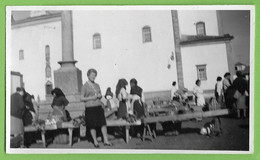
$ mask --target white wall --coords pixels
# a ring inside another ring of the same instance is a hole
[[[176,69],[176,62],[171,63],[172,66],[170,70],[167,67],[172,51],[174,51],[174,46],[173,31],[170,11],[117,11],[73,11],[74,47],[75,59],[78,60],[77,67],[83,71],[83,81],[84,83],[87,79],[86,73],[89,68],[96,68],[98,71],[98,75],[96,81],[100,84],[103,94],[107,87],[111,87],[114,93],[116,85],[119,78],[126,78],[128,81],[132,78],[136,78],[139,84],[145,91],[168,90],[171,88],[171,84],[173,80],[177,80]],[[148,24],[151,28],[152,34],[152,43],[142,43],[142,27]],[[93,47],[92,37],[94,33],[101,33],[102,49],[94,50]]]
[[[22,86],[21,81],[21,76],[15,75],[11,75],[11,94],[15,93],[16,92],[16,88],[19,87],[21,87]]]
[[[98,71],[97,83],[99,83],[104,94],[107,87],[111,87],[114,93],[116,84],[119,78],[125,78],[129,81],[132,78],[136,78],[145,92],[149,91],[170,90],[172,81],[177,81],[176,62],[170,60],[171,52],[174,51],[174,41],[171,14],[170,11],[119,11],[73,11],[74,51],[74,58],[79,62],[75,65],[83,72],[83,83],[87,80],[86,72],[90,68],[96,68]],[[12,48],[11,59],[12,63],[11,70],[20,72],[23,76],[26,90],[35,95],[39,95],[43,100],[45,96],[45,45],[50,45],[52,71],[56,70],[60,67],[57,62],[62,60],[61,39],[61,29],[60,22],[53,22],[46,24],[42,24],[14,29],[12,31]],[[188,47],[182,48],[184,77],[186,87],[190,88],[193,85],[197,75],[195,65],[198,63],[207,63],[207,72],[211,71],[220,64],[223,64],[219,70],[212,75],[208,74],[209,81],[203,86],[207,88],[212,88],[212,85],[218,75],[223,75],[227,70],[227,59],[225,53],[225,45],[223,45],[192,47]],[[206,14],[202,11],[179,11],[179,18],[181,34],[197,34],[193,23],[199,21],[205,21],[207,35],[217,35],[217,24],[215,11],[211,11]],[[152,33],[152,43],[142,43],[142,27],[146,25],[150,26]],[[93,50],[93,46],[92,37],[94,33],[101,33],[102,49]],[[24,54],[25,60],[19,62],[19,50],[24,49]],[[171,69],[167,69],[168,61],[171,65]],[[197,59],[202,56],[206,59]]]
[[[179,24],[180,28],[180,34],[187,35],[196,35],[196,26],[195,24],[200,21],[206,22],[205,23],[206,35],[219,35],[218,30],[217,14],[216,11],[202,10],[198,11],[192,10],[182,10],[178,11]]]
[[[29,26],[20,28],[12,29],[12,36],[11,53],[6,53],[11,55],[11,71],[16,71],[20,72],[23,76],[24,84],[25,84],[25,88],[28,92],[37,96],[39,95],[41,99],[45,99],[45,85],[46,81],[45,76],[45,44],[50,46],[51,63],[52,71],[58,69],[60,64],[56,63],[61,60],[61,27],[60,22],[51,22],[53,23],[35,25],[33,26]],[[19,52],[20,48],[24,50],[24,60],[20,61],[19,58]],[[53,80],[53,74],[52,77]]]
[[[226,47],[224,43],[217,43],[219,44],[201,45],[200,45],[184,47],[181,49],[183,66],[184,83],[185,87],[191,90],[192,90],[195,85],[195,81],[198,79],[196,65],[205,64],[206,64],[207,77],[207,81],[202,81],[201,86],[204,89],[214,89],[217,77],[218,76],[224,77],[223,76],[227,71],[228,73],[228,64],[227,60]]]

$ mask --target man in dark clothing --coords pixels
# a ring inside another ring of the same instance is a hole
[[[241,71],[237,71],[236,76],[237,74],[237,78],[234,80],[233,85],[236,91],[234,95],[234,98],[236,98],[236,102],[235,105],[237,106],[235,106],[237,110],[237,116],[240,117],[240,110],[243,110],[244,116],[245,118],[246,116],[246,96],[248,92],[247,87],[248,89],[247,85],[248,86],[247,82],[243,76]]]
[[[247,82],[243,76],[241,71],[237,71],[236,73],[237,77],[234,81],[233,84],[234,88],[239,91],[243,96],[245,92],[245,91],[249,91],[246,89],[248,89],[248,85]]]
[[[17,87],[16,89],[16,93],[12,94],[11,97],[11,116],[13,116],[17,118],[22,119],[23,113],[25,106],[23,99],[23,92],[20,87]]]
[[[12,94],[11,97],[11,138],[11,147],[23,147],[24,143],[23,139],[24,133],[24,128],[23,121],[22,119],[25,106],[23,99],[23,91],[20,89],[22,88],[17,87],[16,92],[17,93]],[[17,141],[17,137],[21,137],[19,141]]]

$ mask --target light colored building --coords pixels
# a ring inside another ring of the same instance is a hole
[[[198,11],[142,10],[109,10],[103,11],[94,10],[90,11],[72,11],[73,39],[73,44],[74,58],[79,62],[75,64],[82,72],[82,78],[84,83],[87,79],[86,73],[89,68],[94,68],[98,70],[98,75],[96,81],[100,84],[103,94],[104,94],[107,87],[111,87],[114,92],[118,78],[125,78],[128,80],[135,77],[145,92],[160,91],[166,91],[170,90],[172,81],[177,81],[179,87],[187,87],[190,91],[194,87],[196,79],[202,79],[202,87],[206,90],[213,90],[217,76],[222,76],[225,72],[229,71],[232,59],[229,55],[231,51],[230,44],[230,40],[234,37],[227,35],[222,35],[220,21],[217,11]],[[11,53],[6,53],[11,55],[11,71],[18,72],[23,75],[23,79],[25,87],[28,92],[40,96],[42,100],[49,93],[51,88],[55,86],[53,71],[58,70],[60,66],[57,62],[62,60],[62,41],[61,12],[56,12],[49,11],[45,12],[32,12],[31,16],[24,19],[17,20],[12,22]]]

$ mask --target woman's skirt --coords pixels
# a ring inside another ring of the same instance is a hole
[[[24,129],[23,120],[13,116],[11,116],[11,135],[17,136],[15,135],[22,134],[23,136],[24,132]]]
[[[117,118],[126,118],[127,116],[127,106],[125,102],[119,101],[119,107],[117,113]]]
[[[235,98],[237,99],[236,104],[237,109],[245,109],[246,107],[246,98],[245,94],[243,95],[238,91],[236,91],[234,97]]]
[[[135,115],[137,119],[139,119],[145,116],[145,111],[143,103],[138,100],[136,100],[133,104],[133,109],[134,115]]]
[[[85,110],[85,116],[86,126],[91,129],[104,126],[106,125],[106,121],[103,108],[101,107],[103,106],[97,106],[93,107],[86,107]]]

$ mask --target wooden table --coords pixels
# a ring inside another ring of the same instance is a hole
[[[61,129],[68,129],[69,137],[69,145],[72,146],[73,142],[73,131],[75,128],[79,128],[81,126],[75,126],[70,122],[62,122],[62,123],[55,125],[46,125],[43,130],[42,128],[41,130],[40,130],[35,127],[36,126],[31,125],[24,127],[24,132],[34,132],[39,131],[41,132],[41,136],[44,148],[45,147],[48,145],[46,145],[45,132],[47,131]]]
[[[154,117],[145,117],[142,121],[142,122],[148,130],[147,134],[145,129],[144,131],[143,138],[143,140],[148,137],[151,141],[153,139],[151,138],[156,138],[156,135],[154,130],[150,129],[149,125],[153,123],[161,123],[169,121],[174,121],[172,122],[181,121],[186,121],[191,119],[200,118],[210,117],[221,116],[230,114],[230,110],[226,109],[218,109],[220,110],[215,110],[202,112],[198,112],[188,113],[177,115],[173,114],[175,115],[158,116]],[[157,110],[156,109],[153,111],[160,111],[158,112],[165,111],[159,109]]]
[[[230,111],[227,109],[218,109],[220,110],[215,110],[202,112],[198,112],[188,113],[176,115],[159,116],[157,117],[148,117],[144,118],[143,123],[153,123],[158,122],[175,121],[183,121],[198,118],[212,117],[226,115],[230,114]]]
[[[75,128],[79,128],[81,126],[75,126],[70,122],[63,122],[59,125],[46,125],[44,129],[40,130],[36,128],[37,127],[31,125],[29,126],[24,127],[24,132],[34,132],[39,131],[41,132],[41,136],[44,148],[45,147],[48,145],[46,145],[45,132],[47,131],[61,129],[68,129],[69,137],[69,146],[72,146],[73,142],[73,131]],[[141,125],[141,121],[140,120],[135,122],[136,123],[130,123],[124,120],[107,120],[107,127],[125,127],[125,139],[126,143],[128,143],[130,138],[129,133],[130,126]]]
[[[139,120],[133,123],[130,123],[125,120],[119,119],[121,120],[107,120],[107,127],[118,127],[116,126],[121,127],[125,127],[125,139],[126,143],[128,143],[130,138],[129,133],[130,126],[134,126],[141,125],[141,121]]]

